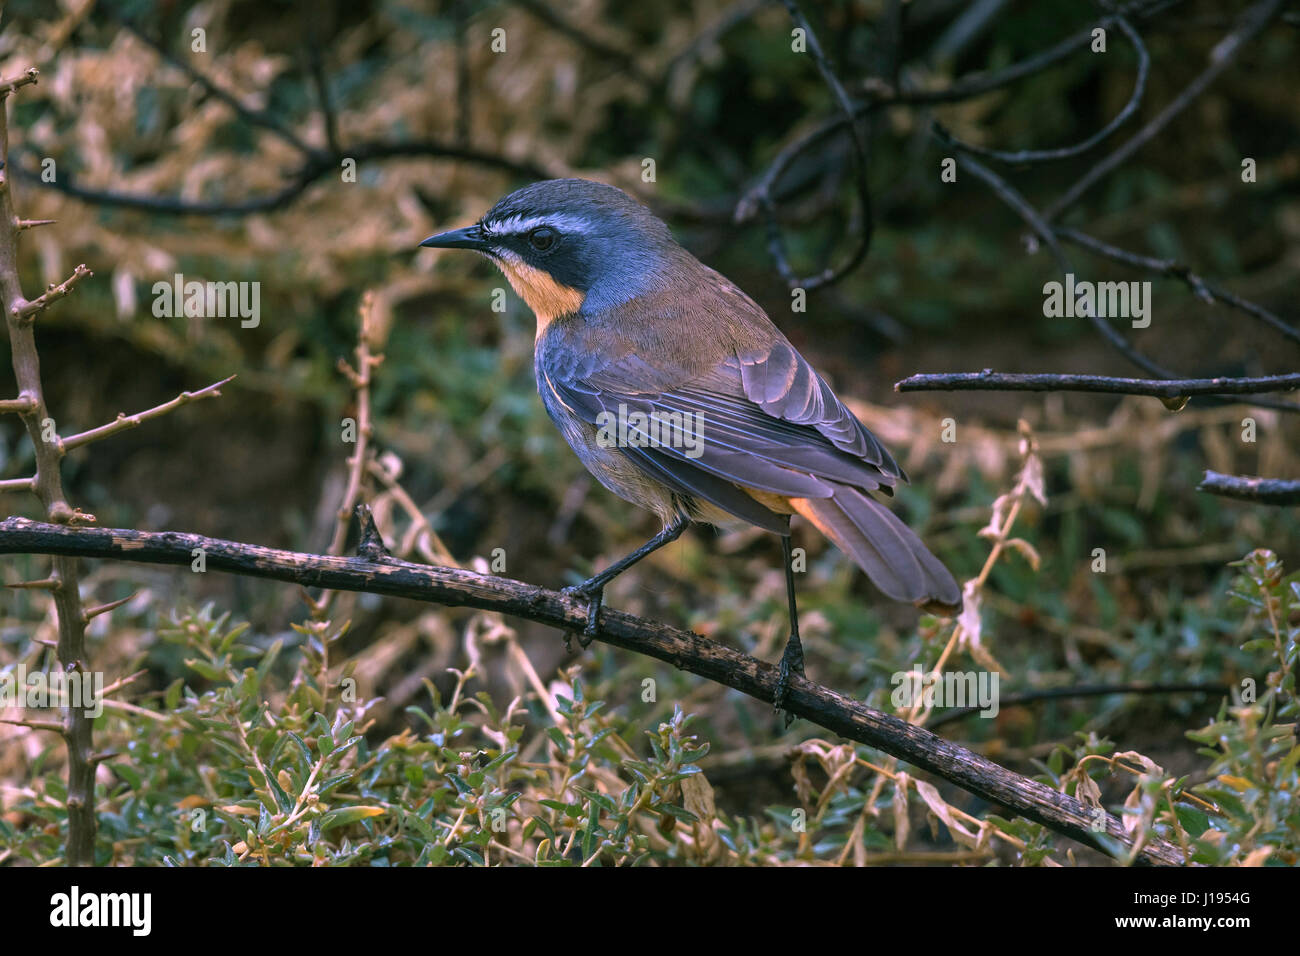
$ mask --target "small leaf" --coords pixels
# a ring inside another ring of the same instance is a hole
[[[328,812],[321,819],[321,832],[327,831],[335,827],[352,823],[361,820],[381,816],[387,811],[382,807],[361,805],[337,809]]]

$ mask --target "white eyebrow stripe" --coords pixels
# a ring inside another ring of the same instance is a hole
[[[525,234],[533,229],[543,225],[551,226],[562,232],[586,232],[588,223],[584,218],[560,214],[548,216],[527,216],[515,215],[495,223],[486,224],[490,234],[513,235]]]

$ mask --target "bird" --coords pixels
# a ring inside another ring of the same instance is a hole
[[[883,502],[907,476],[890,452],[855,416],[752,298],[677,242],[666,224],[638,200],[614,186],[576,178],[538,181],[505,195],[472,225],[428,237],[419,246],[479,252],[495,265],[536,316],[534,369],[537,388],[547,413],[587,469],[610,492],[659,516],[664,528],[642,546],[566,592],[587,601],[584,648],[596,633],[605,587],[614,577],[681,535],[692,522],[728,528],[751,525],[781,536],[790,631],[778,668],[773,703],[789,724],[788,698],[792,675],[805,675],[795,590],[790,518],[800,514],[853,560],[885,596],[942,616],[959,614],[963,595],[950,571]]]

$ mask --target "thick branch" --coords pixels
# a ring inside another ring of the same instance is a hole
[[[392,559],[379,561],[298,553],[176,532],[143,532],[127,529],[70,528],[13,517],[0,521],[0,553],[46,553],[190,567],[199,549],[208,569],[332,589],[369,592],[435,603],[503,612],[566,631],[581,631],[586,621],[587,603],[556,592],[505,578],[446,567],[419,565]],[[1108,853],[1116,844],[1131,849],[1133,841],[1116,818],[1105,815],[1105,841],[1092,826],[1097,813],[1080,801],[1036,781],[1008,771],[989,760],[892,715],[882,713],[800,677],[794,677],[786,709],[830,731],[881,750],[1064,835]],[[597,640],[658,659],[766,702],[773,700],[777,676],[775,667],[697,634],[606,608],[600,612]],[[1151,865],[1184,865],[1180,849],[1152,836],[1140,848],[1137,859]]]

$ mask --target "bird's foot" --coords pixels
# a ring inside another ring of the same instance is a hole
[[[581,584],[564,588],[561,593],[570,596],[585,598],[588,603],[587,619],[583,632],[577,637],[583,650],[587,648],[597,633],[597,621],[600,609],[603,604],[604,584],[594,584],[590,580]]]
[[[788,728],[794,720],[794,715],[785,709],[786,699],[789,689],[789,682],[792,674],[797,674],[802,677],[805,673],[803,651],[800,639],[797,633],[793,633],[788,640],[779,665],[778,680],[773,702],[776,711],[785,713],[785,727]]]

